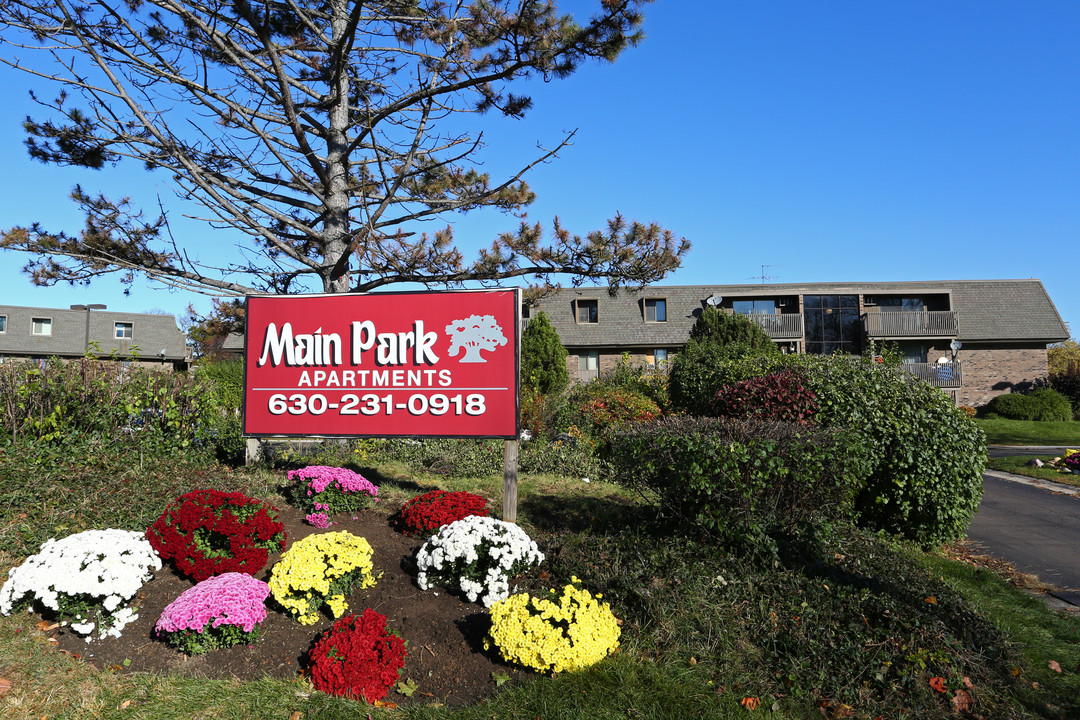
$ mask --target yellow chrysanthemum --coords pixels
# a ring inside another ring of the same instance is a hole
[[[318,619],[318,610],[323,604],[328,604],[335,618],[343,615],[348,606],[344,595],[337,590],[349,587],[367,588],[374,586],[378,578],[373,574],[372,549],[367,540],[344,531],[307,536],[294,544],[274,567],[268,584],[274,598],[302,624],[314,624]]]
[[[617,648],[620,631],[618,622],[607,603],[601,603],[587,591],[570,584],[565,586],[561,595],[556,599],[535,598],[526,593],[517,594],[491,606],[492,627],[489,641],[497,647],[503,659],[542,671],[551,670],[555,672],[579,670],[595,664]]]

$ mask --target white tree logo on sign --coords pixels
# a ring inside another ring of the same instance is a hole
[[[480,355],[481,351],[494,351],[498,346],[506,345],[508,341],[492,315],[473,315],[468,318],[455,321],[445,327],[446,334],[451,336],[451,345],[448,352],[449,356],[456,356],[460,350],[464,349],[464,355],[458,362],[465,363],[482,363],[488,361]]]

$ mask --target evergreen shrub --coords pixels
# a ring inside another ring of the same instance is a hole
[[[529,389],[545,395],[559,392],[566,388],[569,382],[569,372],[566,364],[567,352],[563,346],[557,332],[544,312],[539,311],[529,321],[521,336],[521,362],[520,373],[522,390]]]
[[[742,314],[726,312],[713,306],[706,306],[692,327],[689,336],[691,340],[718,345],[741,345],[749,348],[751,354],[774,356],[780,355],[779,349],[763,328]]]
[[[857,444],[849,443],[849,433],[809,425],[746,419],[673,416],[657,422],[629,425],[611,437],[609,457],[614,480],[624,486],[656,494],[664,511],[696,523],[726,539],[734,541],[757,538],[801,523],[850,519],[851,500],[866,471],[865,458]]]
[[[1070,421],[1073,417],[1072,404],[1067,396],[1051,388],[1040,388],[1028,394],[1010,393],[997,396],[990,401],[985,408],[985,414],[1011,420],[1048,422],[1061,421]]]

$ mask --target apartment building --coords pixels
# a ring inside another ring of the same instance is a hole
[[[83,357],[88,351],[97,356],[111,356],[122,362],[159,369],[180,370],[186,369],[191,359],[184,334],[179,330],[174,315],[148,314],[109,311],[102,305],[74,305],[67,309],[0,305],[0,362],[16,359],[42,361],[50,357],[69,359]]]
[[[639,291],[622,290],[612,297],[605,288],[572,288],[550,293],[524,312],[526,317],[540,309],[550,318],[569,354],[570,377],[584,381],[617,364],[625,352],[636,362],[654,364],[668,361],[686,342],[690,329],[706,304],[744,315],[761,326],[785,353],[862,354],[872,343],[883,342],[902,353],[905,369],[945,390],[959,405],[982,406],[997,394],[1026,389],[1047,374],[1047,344],[1065,341],[1070,334],[1041,282],[1036,279],[984,280],[681,286],[652,286]]]

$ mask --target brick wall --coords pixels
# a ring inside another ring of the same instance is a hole
[[[1028,390],[1038,380],[1046,377],[1048,373],[1046,344],[1037,344],[1008,348],[1004,348],[965,342],[956,359],[963,364],[963,374],[964,386],[958,390],[958,404],[976,407],[984,405],[997,395]]]
[[[632,364],[646,364],[651,357],[651,350],[646,354],[645,350],[624,351],[617,349],[599,349],[598,370],[600,375],[614,369],[621,361],[625,353]],[[567,356],[567,367],[571,383],[581,380],[590,379],[579,370],[580,350],[570,349]]]

